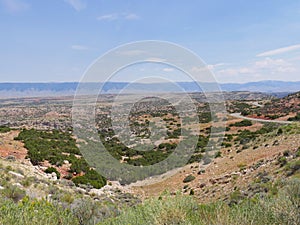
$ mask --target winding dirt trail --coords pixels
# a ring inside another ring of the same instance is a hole
[[[241,113],[233,113],[229,114],[229,115],[236,118],[249,120],[259,122],[277,123],[282,124],[290,124],[295,123],[291,121],[287,121],[273,120],[261,119],[248,117],[242,116]]]

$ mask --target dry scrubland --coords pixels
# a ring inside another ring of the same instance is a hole
[[[82,156],[72,132],[70,118],[71,100],[67,98],[45,99],[1,100],[0,110],[1,122],[7,122],[0,130],[0,224],[138,224],[249,224],[300,224],[300,157],[299,92],[278,100],[261,94],[257,102],[257,96],[250,93],[231,93],[226,95],[228,113],[242,113],[249,120],[234,118],[227,114],[226,133],[220,149],[215,152],[212,158],[207,157],[206,152],[211,148],[206,146],[210,136],[211,117],[208,105],[201,97],[193,96],[198,108],[201,132],[196,149],[188,164],[166,179],[162,175],[151,179],[161,182],[152,184],[150,180],[137,182],[143,186],[127,185],[133,181],[126,177],[118,182],[108,181],[91,168]],[[152,152],[143,152],[133,149],[138,146],[142,147],[142,143],[133,143],[131,147],[122,145],[112,130],[108,114],[114,96],[108,95],[98,103],[96,123],[99,129],[99,137],[113,156],[121,162],[139,166],[151,165],[168,157],[183,139],[180,130],[184,129],[192,133],[195,128],[193,124],[182,127],[178,116],[172,106],[158,100],[147,99],[137,104],[130,117],[131,133],[145,140],[152,134],[148,127],[154,117],[161,117],[157,122],[157,128],[165,126],[166,137],[158,139]],[[293,122],[289,125],[252,121],[251,118],[286,120]],[[220,136],[213,136],[213,142],[217,143]]]

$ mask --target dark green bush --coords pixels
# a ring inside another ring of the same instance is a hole
[[[99,174],[94,170],[90,169],[85,175],[76,177],[71,180],[78,186],[80,184],[84,184],[93,186],[93,187],[98,189],[106,185],[107,180]]]
[[[43,172],[48,173],[50,174],[54,172],[55,173],[56,173],[58,180],[60,178],[60,174],[57,170],[57,169],[53,167],[49,167]]]
[[[237,127],[241,127],[252,126],[252,122],[249,120],[242,120],[244,121],[233,123],[235,124],[230,124],[230,127],[234,126]]]
[[[300,113],[296,113],[298,114],[294,117],[289,118],[288,121],[300,121]]]
[[[193,175],[188,175],[188,176],[184,178],[183,183],[187,183],[192,181],[196,179],[195,178]]]
[[[219,150],[217,153],[216,151],[215,158],[221,157],[221,152]]]
[[[6,133],[11,131],[12,130],[8,127],[4,126],[0,126],[0,133]]]
[[[278,163],[279,163],[281,167],[287,164],[287,160],[286,157],[282,156],[283,157],[278,158]]]

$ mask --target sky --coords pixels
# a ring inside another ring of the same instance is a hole
[[[151,0],[147,1],[135,0],[53,0],[49,1],[33,0],[0,0],[0,82],[59,82],[80,81],[88,67],[98,58],[113,48],[131,42],[147,40],[158,40],[171,42],[189,49],[198,55],[215,75],[217,81],[221,83],[241,83],[265,80],[300,81],[300,1],[288,0],[255,0],[251,1],[237,0],[191,0],[187,1],[177,0]],[[154,65],[141,65],[125,70],[123,77],[124,81],[134,79],[133,73],[143,76],[143,71],[153,69],[156,75],[164,75],[174,80],[179,79],[178,73],[172,68]]]

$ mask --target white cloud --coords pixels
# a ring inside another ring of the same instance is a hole
[[[233,76],[241,74],[250,74],[255,73],[255,70],[251,68],[245,67],[242,67],[238,68],[229,68],[220,70],[216,72],[216,73],[220,74],[225,75]]]
[[[135,20],[139,19],[139,16],[133,13],[114,13],[110,14],[107,14],[97,17],[97,20],[104,21],[111,21],[123,19],[126,20]]]
[[[241,81],[245,82],[261,80],[270,80],[274,79],[283,80],[293,79],[297,76],[299,69],[295,66],[298,64],[293,64],[287,60],[281,59],[273,59],[268,57],[251,63],[249,63],[240,67],[230,67],[219,70],[215,70],[215,74],[217,75],[218,79],[223,81],[230,82],[241,82]]]
[[[206,67],[203,67],[205,66],[201,67],[193,66],[190,71],[190,72],[194,73],[193,72],[197,73],[199,72],[208,71],[206,70],[210,68]]]
[[[212,64],[204,65],[201,67],[195,67],[197,66],[192,67],[190,71],[193,72],[201,72],[209,70],[214,70],[218,68],[219,67],[221,67],[227,65],[226,63],[218,63],[216,64]]]
[[[73,45],[70,47],[74,50],[79,50],[84,51],[82,50],[87,50],[90,49],[86,46],[82,45]]]
[[[126,15],[125,13],[124,18],[127,20],[135,20],[140,19],[138,18],[140,17],[135,14],[131,13]]]
[[[160,63],[161,62],[165,62],[166,60],[167,59],[152,57],[148,58],[145,60],[151,62],[156,62]]]
[[[173,72],[175,70],[172,68],[164,68],[163,71],[166,72]]]
[[[72,6],[76,11],[80,11],[86,8],[86,3],[81,0],[63,0]]]
[[[207,65],[207,67],[209,70],[213,70],[219,68],[217,67],[221,67],[229,64],[225,63],[218,63],[216,64],[211,64]]]
[[[122,51],[116,52],[120,55],[129,56],[136,56],[141,55],[147,52],[140,50],[129,50],[127,51]]]
[[[1,2],[4,7],[7,11],[11,13],[15,13],[28,10],[30,7],[30,5],[29,4],[24,2],[20,0],[1,0]]]
[[[285,47],[272,50],[261,53],[256,55],[258,57],[264,57],[276,55],[288,52],[293,51],[300,49],[300,44],[296,45],[294,45]]]
[[[268,57],[264,59],[259,61],[256,61],[255,64],[254,63],[256,69],[265,69],[269,70],[274,73],[277,72],[292,72],[296,71],[296,70],[291,63],[287,62],[286,60],[280,59],[273,59]]]
[[[100,16],[96,19],[101,20],[111,21],[119,19],[118,18],[118,14],[107,14],[105,15]]]

